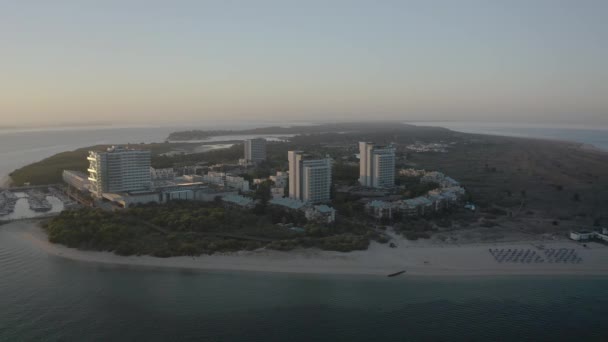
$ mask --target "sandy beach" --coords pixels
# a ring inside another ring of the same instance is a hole
[[[524,242],[492,244],[431,245],[423,243],[413,243],[404,239],[395,241],[397,248],[391,248],[386,245],[373,243],[368,250],[345,253],[305,249],[286,252],[263,250],[241,252],[208,256],[159,258],[148,256],[134,256],[124,257],[108,252],[83,251],[48,242],[46,234],[38,225],[37,221],[20,221],[5,225],[0,228],[53,256],[85,262],[121,265],[191,269],[295,273],[329,274],[387,275],[394,272],[405,270],[405,275],[435,276],[442,275],[608,275],[608,246],[592,243],[585,246],[565,240],[557,242],[543,243],[544,248],[573,248],[583,261],[579,264],[549,263],[498,263],[489,252],[488,248],[523,249],[538,250],[538,242]]]

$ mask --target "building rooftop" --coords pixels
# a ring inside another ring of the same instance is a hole
[[[305,206],[305,203],[297,199],[287,198],[274,198],[269,201],[270,204],[278,205],[287,207],[291,209],[300,209]]]
[[[402,201],[405,205],[415,207],[415,206],[428,205],[432,204],[432,203],[428,198],[420,196],[421,197],[418,197]]]
[[[253,204],[254,203],[253,199],[239,195],[227,195],[223,197],[222,198],[223,201],[236,204],[240,206],[248,206]]]
[[[317,205],[313,207],[316,208],[314,209],[321,213],[330,213],[334,211],[334,209],[326,205]]]
[[[392,203],[378,200],[374,200],[367,204],[371,207],[376,208],[390,208],[392,205]]]

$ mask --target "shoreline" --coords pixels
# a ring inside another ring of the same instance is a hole
[[[0,188],[10,188],[12,185],[12,180],[10,176],[8,175],[0,175]]]
[[[410,276],[490,276],[509,275],[513,276],[538,275],[608,275],[608,247],[600,244],[589,244],[589,249],[570,241],[542,242],[547,248],[574,248],[583,259],[582,264],[520,263],[497,263],[488,251],[489,247],[535,249],[534,242],[530,241],[479,244],[441,245],[408,244],[406,239],[398,239],[398,248],[390,248],[386,245],[372,243],[368,250],[345,253],[307,249],[299,249],[287,252],[268,250],[247,251],[191,257],[182,256],[178,257],[160,258],[149,256],[119,256],[111,252],[86,251],[70,248],[49,242],[45,233],[39,226],[37,221],[17,221],[5,225],[0,229],[5,229],[33,247],[51,256],[82,262],[120,266],[150,267],[157,268],[208,271],[234,271],[303,274],[361,275],[382,276],[405,270],[398,278]]]

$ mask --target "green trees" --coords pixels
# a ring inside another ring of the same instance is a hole
[[[299,246],[341,251],[365,249],[371,237],[370,230],[364,225],[346,221],[329,226],[310,225],[306,233],[302,234],[278,225],[276,223],[292,223],[301,227],[308,224],[303,212],[268,206],[263,214],[256,215],[253,211],[236,208],[224,208],[221,203],[209,202],[174,201],[164,205],[150,204],[138,206],[120,211],[110,212],[88,208],[66,211],[48,221],[45,226],[51,242],[64,244],[69,247],[91,250],[110,251],[120,255],[153,255],[159,257],[166,257],[183,255],[192,256],[241,250],[250,250],[263,247],[282,249],[291,249]]]

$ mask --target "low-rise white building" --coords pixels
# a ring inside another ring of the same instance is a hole
[[[387,202],[379,200],[373,200],[365,205],[367,212],[374,217],[378,219],[384,219],[382,218],[393,219],[393,211],[395,206],[395,202]]]
[[[249,185],[249,181],[245,180],[243,177],[230,175],[226,175],[225,180],[225,186],[231,188],[239,190],[244,192],[248,192],[250,189]]]
[[[604,228],[602,232],[584,231],[578,231],[570,232],[570,237],[572,240],[579,241],[587,241],[595,239],[605,241],[603,242],[608,242],[608,231]]]
[[[285,188],[287,185],[288,180],[288,176],[287,172],[279,171],[275,173],[277,174],[276,175],[272,175],[268,178],[274,183],[274,186],[278,188],[278,187]]]
[[[66,183],[70,186],[75,188],[80,191],[89,191],[91,185],[87,175],[83,172],[68,170],[63,170],[62,177],[65,183]]]
[[[407,169],[403,169],[399,170],[399,175],[409,177],[418,177],[422,176],[426,174],[426,171],[423,169],[420,170],[416,169],[411,168]]]
[[[210,171],[205,175],[203,177],[203,181],[212,184],[242,191],[246,192],[250,190],[249,182],[242,177],[223,172]]]
[[[285,195],[285,191],[284,187],[273,187],[270,189],[271,191],[272,198],[283,198]]]
[[[414,198],[400,201],[398,208],[400,213],[405,216],[409,217],[422,216],[435,211],[435,206],[433,202],[429,199],[423,196]]]
[[[226,173],[224,172],[210,171],[205,175],[203,177],[203,181],[204,181],[211,184],[219,185],[223,186],[225,182],[226,178]]]
[[[445,188],[452,187],[456,187],[460,186],[459,182],[450,177],[449,177],[442,173],[435,171],[427,172],[423,175],[421,179],[421,183],[429,183],[431,182],[439,184],[441,187]]]
[[[577,232],[572,232],[570,233],[570,237],[572,240],[579,241],[585,241],[591,239],[594,235],[594,233],[589,231],[579,231]]]
[[[150,168],[150,172],[151,178],[153,181],[158,180],[173,180],[175,177],[175,172],[173,168],[162,168],[158,169],[151,167]]]
[[[308,207],[305,211],[305,217],[310,221],[312,221],[329,224],[335,221],[335,209],[332,208],[326,205],[317,205]]]
[[[308,220],[317,222],[322,223],[331,223],[335,221],[335,209],[329,206],[325,205],[313,205],[304,201],[296,199],[285,197],[287,198],[274,198],[269,201],[269,204],[278,206],[293,210],[304,211],[305,216]]]

